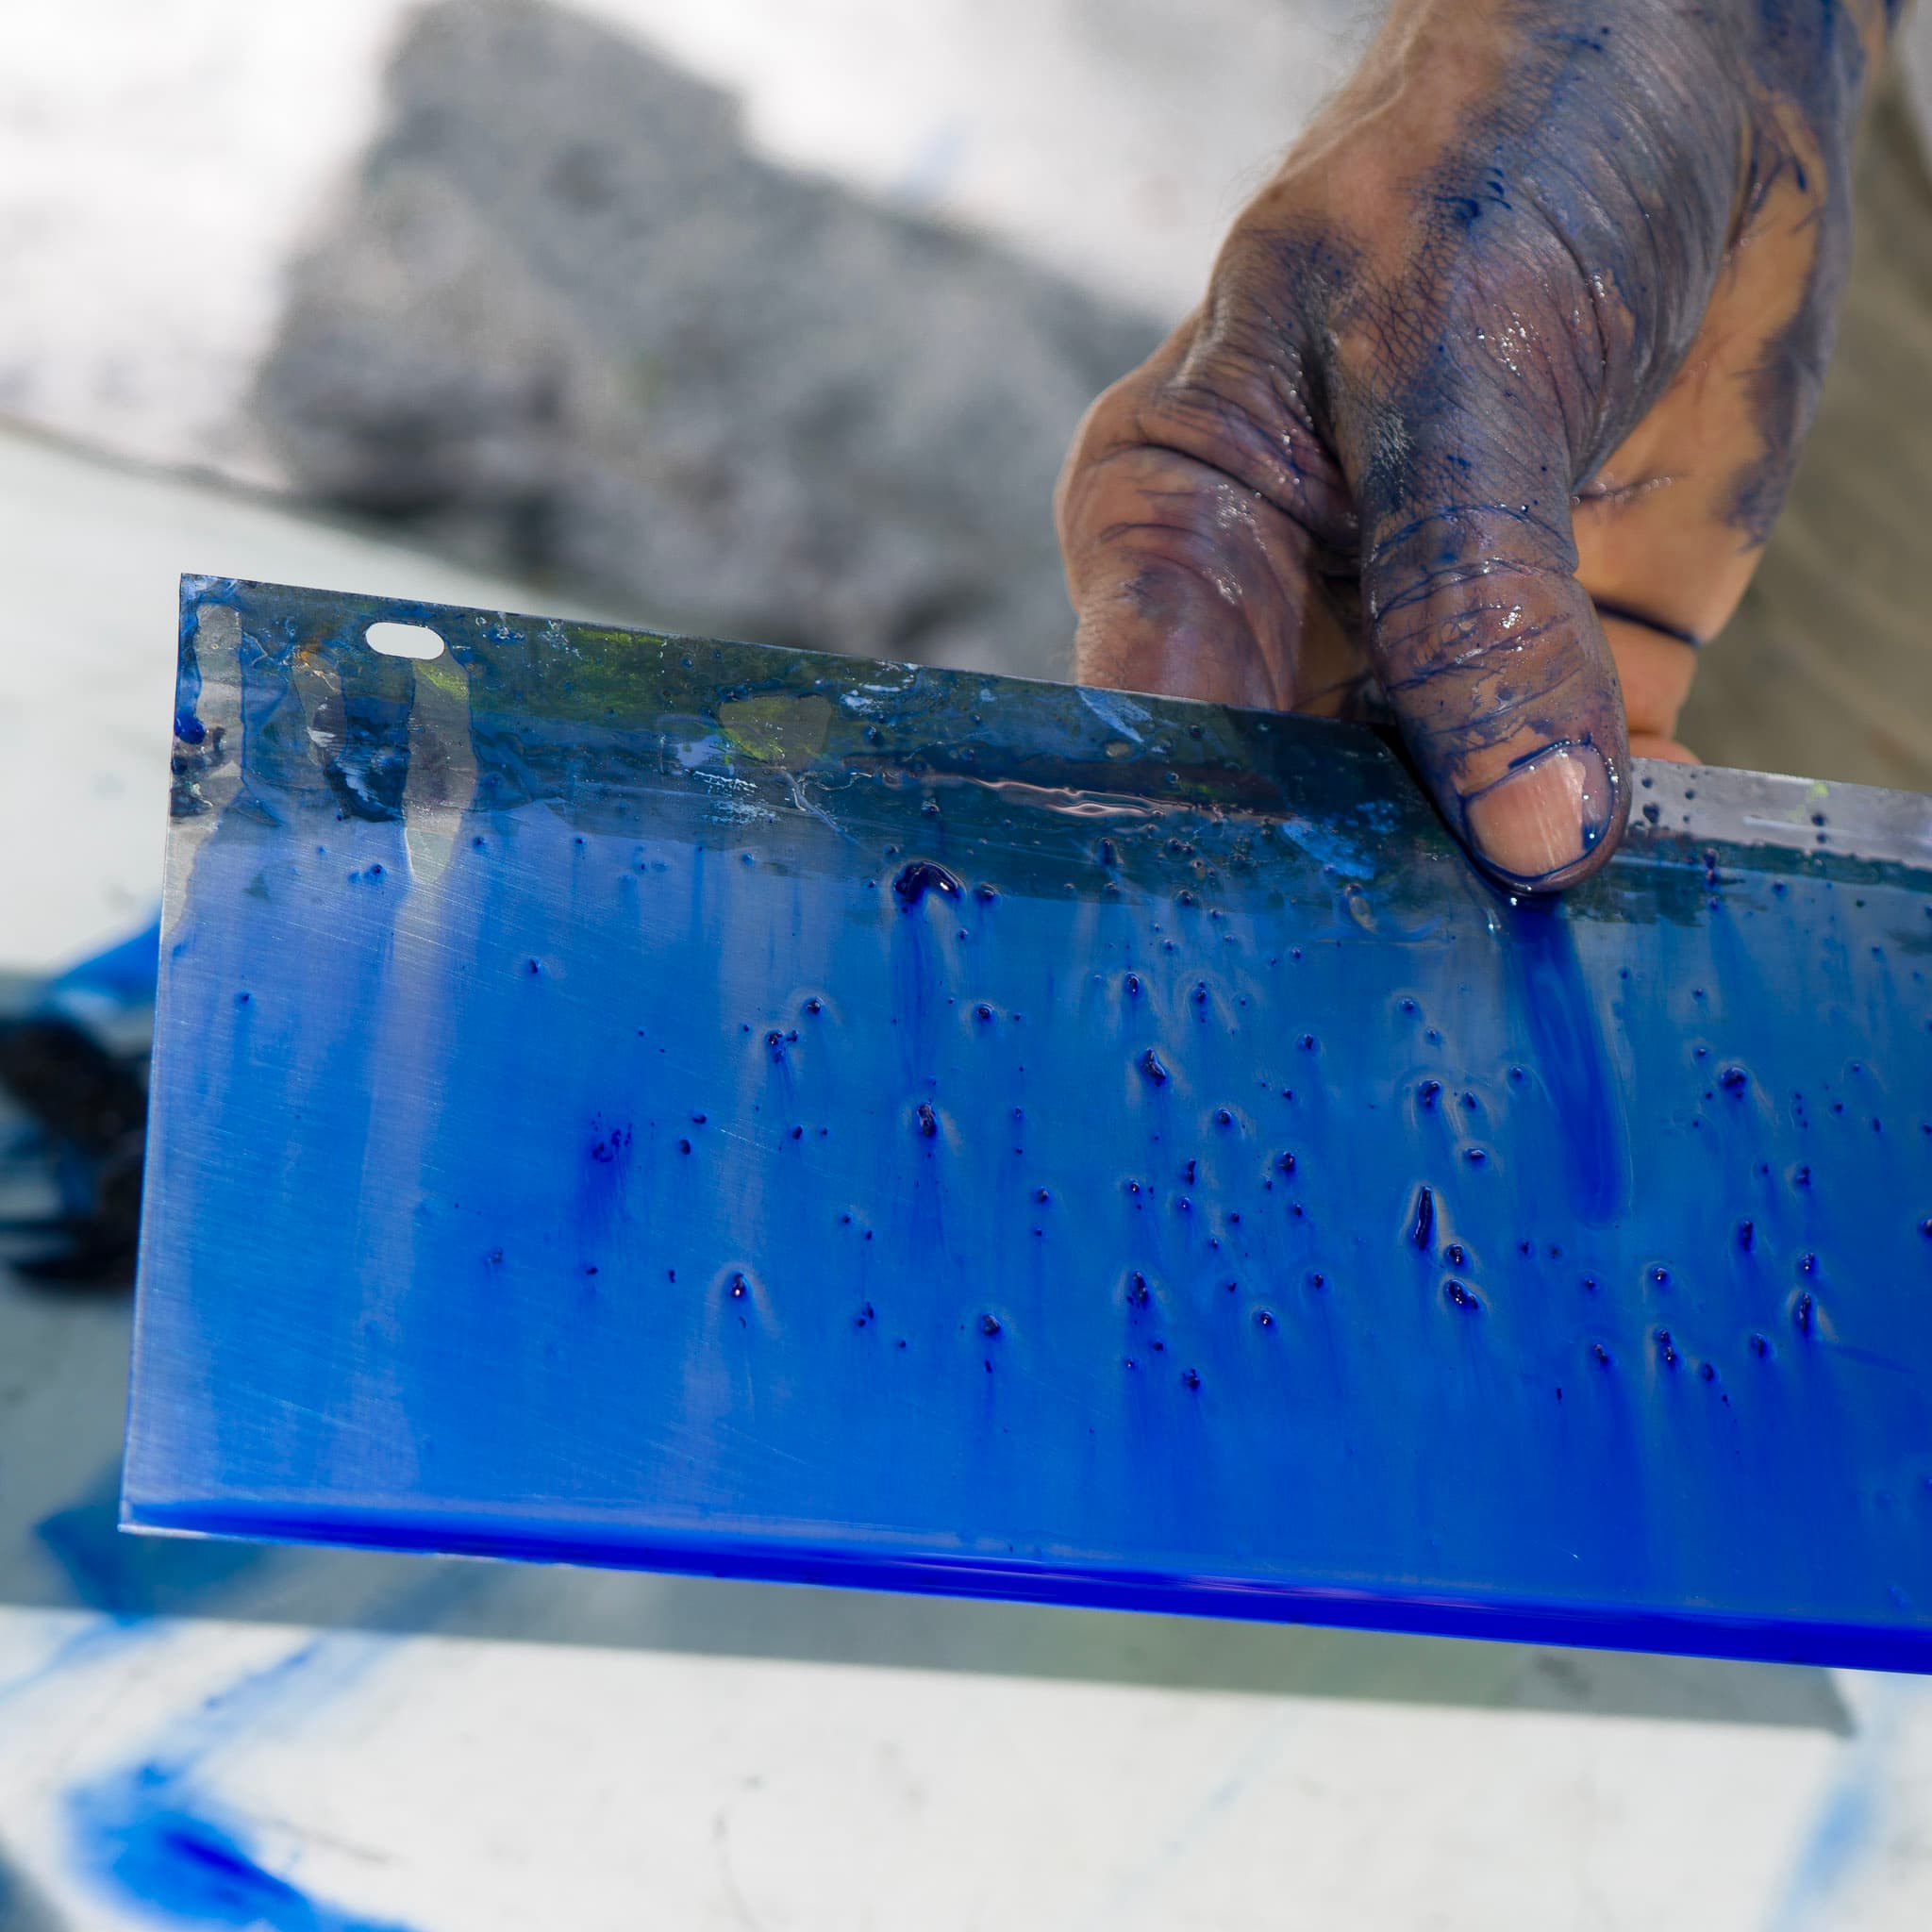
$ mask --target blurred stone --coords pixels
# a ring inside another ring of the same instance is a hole
[[[785,172],[747,151],[731,101],[591,22],[522,0],[466,1],[426,12],[400,48],[389,79],[389,124],[333,227],[293,268],[286,323],[258,387],[260,421],[301,491],[540,581],[599,588],[658,624],[762,640],[1045,675],[1063,672],[1072,627],[1050,521],[1051,487],[1072,430],[1091,396],[1155,346],[1158,327],[982,241],[873,204],[831,183]]]

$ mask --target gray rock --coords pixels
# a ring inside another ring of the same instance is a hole
[[[1159,329],[991,244],[774,166],[747,151],[731,100],[598,25],[523,0],[436,7],[414,25],[389,75],[388,125],[337,223],[295,266],[285,323],[257,391],[260,423],[299,490],[530,577],[604,593],[658,624],[750,638],[1046,675],[1061,673],[1072,627],[1051,528],[1050,490],[1070,434],[1091,395],[1152,349]]]

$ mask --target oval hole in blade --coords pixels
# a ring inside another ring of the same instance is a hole
[[[426,626],[385,621],[370,625],[365,631],[365,640],[371,648],[381,654],[418,660],[430,660],[444,654],[445,641],[437,631]]]

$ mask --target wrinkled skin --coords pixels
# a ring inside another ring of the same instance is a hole
[[[1320,714],[1393,717],[1448,823],[1511,888],[1554,891],[1607,858],[1627,817],[1630,753],[1687,757],[1673,738],[1697,649],[1735,609],[1781,502],[1824,372],[1848,250],[1850,144],[1863,86],[1890,22],[1877,0],[1400,0],[1362,66],[1231,230],[1202,305],[1152,358],[1096,401],[1075,437],[1056,501],[1085,682]]]

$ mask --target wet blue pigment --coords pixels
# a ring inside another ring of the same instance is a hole
[[[1352,728],[973,677],[227,585],[190,587],[199,746],[177,792],[126,1502],[134,1522],[239,1534],[1830,1661],[1925,1666],[1932,1651],[1932,922],[1925,878],[1835,855],[1692,846],[1664,825],[1554,908],[1515,907],[1473,874],[1379,741]],[[356,642],[373,616],[436,625],[468,696],[467,741],[409,738],[407,677]],[[719,693],[767,708],[812,699],[811,731],[726,730]],[[317,743],[315,688],[342,687],[365,741]]]
[[[281,1729],[360,1675],[386,1649],[378,1641],[311,1642],[225,1687],[173,1721],[164,1747],[131,1766],[90,1780],[66,1794],[67,1825],[77,1867],[99,1890],[160,1924],[249,1927],[255,1932],[407,1932],[395,1922],[374,1920],[318,1900],[290,1878],[269,1869],[249,1846],[246,1825],[200,1790],[208,1764],[226,1748],[249,1737]]]
[[[395,1922],[379,1922],[334,1909],[263,1867],[248,1850],[241,1827],[215,1810],[183,1808],[175,1800],[173,1779],[164,1767],[151,1764],[84,1793],[70,1806],[70,1824],[94,1879],[160,1924],[246,1928],[251,1932],[405,1932]]]

